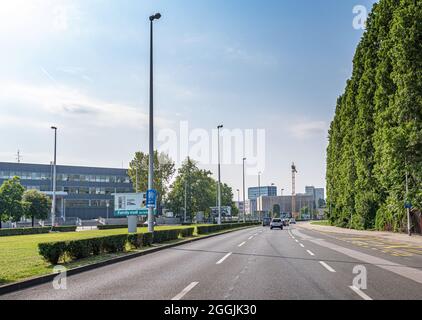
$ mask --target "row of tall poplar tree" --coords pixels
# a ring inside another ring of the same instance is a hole
[[[327,177],[328,215],[332,224],[344,227],[349,226],[359,229],[375,228],[381,230],[404,231],[408,222],[404,203],[412,203],[412,217],[420,216],[422,205],[422,0],[380,0],[374,7],[368,18],[365,32],[357,48],[353,62],[353,73],[346,86],[345,92],[338,98],[335,115],[329,133],[329,145],[327,151]],[[408,194],[406,190],[406,174],[408,178]]]

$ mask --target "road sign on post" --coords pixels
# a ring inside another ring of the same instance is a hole
[[[405,204],[405,208],[408,209],[412,209],[412,203],[410,202],[406,202]]]
[[[114,194],[115,198],[115,205],[114,216],[118,217],[127,216],[144,216],[148,215],[148,210],[146,206],[146,193],[130,193],[128,194]]]
[[[146,200],[146,207],[149,208],[156,208],[157,196],[157,191],[153,189],[151,189],[147,191]]]

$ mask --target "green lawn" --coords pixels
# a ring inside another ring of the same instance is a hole
[[[46,262],[42,258],[38,253],[38,243],[48,242],[72,240],[127,233],[127,229],[114,229],[112,230],[98,230],[77,232],[44,234],[17,236],[0,237],[0,285],[13,282],[39,275],[51,273],[52,267]],[[106,255],[102,256],[85,259],[82,263],[86,264],[109,258],[117,255]],[[160,226],[155,228],[158,230],[171,229],[178,228],[187,228],[190,226]],[[81,264],[81,262],[68,264],[68,267],[74,267]],[[147,228],[138,228],[138,232],[147,232]]]

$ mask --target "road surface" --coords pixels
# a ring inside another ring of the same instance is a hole
[[[416,254],[404,257],[396,256],[369,247],[356,245],[319,232],[303,229],[298,226],[291,226],[282,231],[261,227],[246,229],[184,245],[116,264],[68,277],[66,290],[55,290],[52,283],[46,284],[1,296],[0,299],[83,299],[176,300],[300,300],[306,299],[317,300],[339,300],[422,299],[422,255]],[[364,284],[364,270],[367,275],[366,290]],[[354,283],[355,276],[360,276],[359,281]]]

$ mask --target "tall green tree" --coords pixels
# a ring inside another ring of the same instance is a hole
[[[20,220],[24,215],[25,208],[23,204],[22,199],[25,189],[20,183],[20,177],[12,177],[14,178],[5,181],[0,187],[0,208],[2,211],[0,212],[1,218],[3,222],[9,221],[16,222]]]
[[[171,158],[166,154],[155,151],[154,156],[154,189],[158,191],[157,202],[158,208],[167,194],[169,184],[175,172],[175,165]],[[130,162],[128,174],[135,189],[137,184],[138,186],[137,192],[146,192],[148,189],[149,156],[149,155],[142,152],[136,152],[134,159]]]
[[[34,227],[35,219],[42,220],[46,220],[49,214],[49,210],[51,206],[51,202],[49,198],[44,194],[36,190],[26,190],[23,195],[22,200],[24,203],[25,209],[24,213],[26,217],[31,218],[32,223],[32,227]]]
[[[335,116],[329,131],[329,144],[327,150],[327,197],[328,217],[332,224],[343,226],[352,226],[359,229],[377,227],[378,229],[399,231],[404,229],[406,222],[404,204],[405,200],[412,201],[414,213],[420,212],[422,205],[421,183],[422,177],[422,72],[422,2],[413,0],[381,0],[374,6],[367,22],[367,29],[357,48],[353,63],[352,78],[348,80],[344,94],[338,99]],[[406,173],[409,178],[409,194],[406,200]]]

